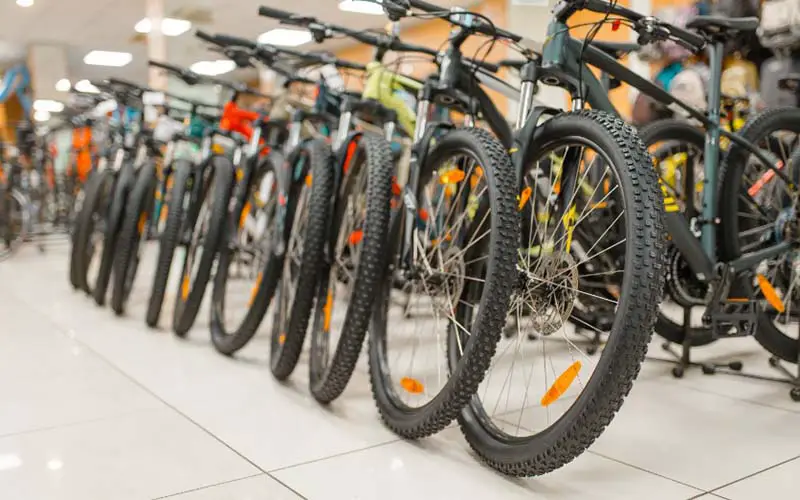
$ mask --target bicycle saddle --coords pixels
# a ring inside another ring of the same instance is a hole
[[[592,40],[591,45],[613,57],[619,59],[630,53],[638,50],[641,48],[639,44],[631,42],[616,42]]]
[[[800,74],[796,73],[793,73],[788,76],[784,78],[778,79],[778,87],[783,90],[787,90],[796,92],[800,92]]]
[[[728,34],[730,32],[754,31],[759,25],[759,19],[756,17],[740,17],[736,18],[721,16],[712,16],[700,15],[689,21],[686,26],[689,29],[694,29],[710,35]]]

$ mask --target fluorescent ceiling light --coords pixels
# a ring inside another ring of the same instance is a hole
[[[33,6],[34,2],[34,0],[16,0],[16,4],[21,7],[29,7]]]
[[[46,99],[38,99],[33,102],[33,106],[34,110],[39,111],[55,112],[59,112],[63,111],[64,107],[63,103],[54,100]]]
[[[193,71],[201,75],[211,76],[215,76],[227,73],[233,71],[236,66],[235,62],[231,60],[216,60],[214,61],[200,61],[193,64],[190,68]]]
[[[36,110],[34,113],[34,120],[39,122],[43,122],[47,121],[51,118],[51,114],[49,111],[43,110]]]
[[[74,87],[77,91],[81,92],[90,93],[99,93],[99,90],[87,80],[85,79],[77,82]]]
[[[71,87],[71,83],[69,79],[63,78],[59,80],[58,80],[55,85],[55,89],[60,92],[65,92],[69,91]]]
[[[84,63],[88,65],[117,67],[121,67],[129,64],[132,60],[132,54],[127,52],[119,52],[109,51],[93,50],[84,56]]]
[[[277,28],[261,34],[258,38],[258,42],[264,44],[269,44],[281,46],[290,46],[290,47],[302,45],[311,41],[312,37],[311,33],[307,30],[301,30],[281,28]]]
[[[164,18],[161,22],[161,30],[164,35],[172,37],[178,36],[190,30],[192,25],[190,21],[181,19],[169,18]],[[146,34],[152,30],[152,21],[148,18],[142,18],[134,27],[136,32]]]
[[[384,11],[380,0],[342,0],[339,4],[339,9],[343,11],[371,15],[384,15]]]

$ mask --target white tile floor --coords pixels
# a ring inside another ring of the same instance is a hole
[[[365,372],[359,372],[341,399],[325,409],[308,396],[303,365],[287,386],[274,382],[265,363],[269,347],[261,336],[232,360],[218,355],[210,347],[203,315],[187,341],[174,338],[168,331],[147,331],[142,320],[149,284],[141,280],[128,317],[117,319],[68,287],[66,245],[54,245],[44,256],[29,248],[0,265],[0,500],[102,499],[151,499],[169,497],[183,500],[366,499],[499,499],[532,498],[687,499],[691,498],[770,499],[796,498],[800,489],[800,404],[788,400],[788,386],[722,375],[706,376],[691,371],[683,381],[672,378],[667,365],[649,361],[620,414],[590,451],[565,468],[544,477],[524,480],[508,479],[476,463],[455,427],[417,443],[403,442],[381,426],[373,406]],[[720,343],[697,352],[699,356],[737,355],[751,371],[768,371],[765,355],[753,341],[747,339]]]

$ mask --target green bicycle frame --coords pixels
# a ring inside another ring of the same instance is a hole
[[[416,113],[396,92],[402,90],[412,90],[418,93],[423,87],[422,83],[394,72],[385,67],[381,62],[374,61],[367,64],[367,79],[361,98],[375,100],[390,110],[395,112],[399,123],[406,134],[413,135],[416,123]]]

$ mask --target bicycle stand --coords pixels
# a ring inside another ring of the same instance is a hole
[[[721,369],[730,370],[730,373],[739,373],[743,368],[743,363],[738,360],[723,362],[710,361],[704,362],[691,361],[691,354],[693,339],[691,331],[691,309],[684,306],[684,338],[680,353],[674,349],[671,342],[666,342],[662,344],[662,349],[674,359],[668,359],[648,357],[649,360],[668,363],[675,365],[672,370],[672,375],[676,378],[682,378],[687,368],[692,367],[700,367],[704,375],[712,375],[716,373]]]

